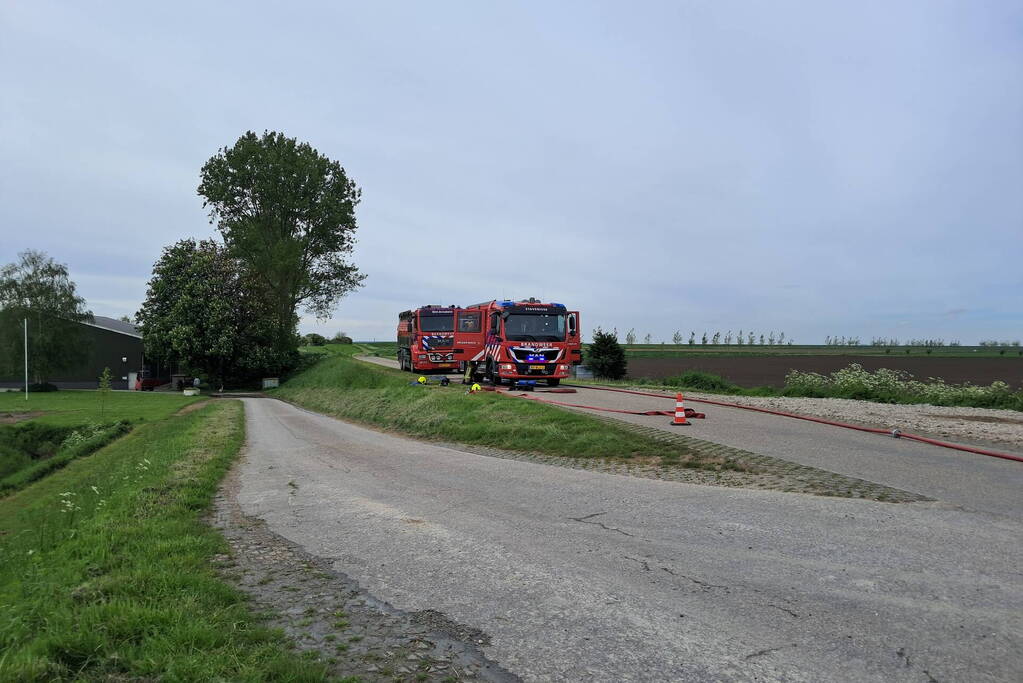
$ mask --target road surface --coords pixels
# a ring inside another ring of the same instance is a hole
[[[595,414],[684,434],[761,454],[775,457],[916,493],[974,510],[1023,520],[1023,464],[939,447],[746,410],[701,404],[690,400],[687,405],[708,414],[707,420],[694,420],[690,427],[671,427],[669,418],[591,411]],[[572,394],[525,393],[537,399],[623,410],[674,410],[673,395],[662,399],[581,388]],[[398,367],[395,360],[372,357],[360,357],[367,361],[394,368]],[[1002,445],[995,450],[1023,455]]]
[[[248,440],[238,500],[246,514],[264,519],[272,530],[332,562],[377,597],[405,610],[433,609],[489,635],[484,653],[507,669],[530,681],[768,680],[813,681],[1009,681],[1023,671],[1023,526],[1018,518],[964,509],[946,502],[899,504],[700,486],[599,473],[475,455],[357,427],[268,399],[245,399]]]

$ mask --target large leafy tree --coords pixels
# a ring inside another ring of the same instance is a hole
[[[356,227],[355,209],[362,193],[338,162],[325,157],[309,145],[275,132],[265,132],[260,136],[250,131],[208,160],[202,168],[199,190],[212,222],[217,225],[231,254],[236,257],[264,292],[275,319],[275,339],[279,349],[294,349],[299,307],[321,318],[328,317],[342,297],[360,286],[365,276],[346,259],[353,249]]]
[[[271,343],[273,324],[261,302],[262,297],[257,284],[247,281],[237,262],[222,245],[211,240],[199,241],[188,239],[167,247],[154,267],[146,298],[137,316],[143,335],[147,357],[167,363],[174,362],[223,382],[262,374],[268,368],[290,365],[289,359],[276,354]]]
[[[23,361],[23,320],[28,320],[30,370],[36,383],[44,382],[58,372],[71,368],[87,359],[89,352],[88,342],[80,323],[94,321],[83,298],[78,295],[66,265],[58,263],[41,251],[27,250],[19,254],[19,261],[0,267],[0,364],[3,374],[14,375],[21,369]]]

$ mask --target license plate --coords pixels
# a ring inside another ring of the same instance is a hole
[[[545,369],[545,365],[530,365],[529,368],[530,371],[536,370],[540,370],[541,371]]]
[[[442,363],[438,364],[438,367],[445,368],[453,367],[455,366],[451,363]]]

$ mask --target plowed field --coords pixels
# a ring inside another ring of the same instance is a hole
[[[995,381],[1003,381],[1015,388],[1023,387],[1023,358],[943,358],[880,356],[765,356],[756,357],[721,357],[629,358],[628,371],[630,377],[662,378],[677,375],[688,370],[699,370],[716,374],[744,387],[763,386],[782,387],[786,373],[793,369],[827,374],[856,362],[871,371],[882,368],[906,371],[920,381],[934,376],[951,383],[969,382],[974,384],[987,385]]]

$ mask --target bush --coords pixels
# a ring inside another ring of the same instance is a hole
[[[587,351],[587,364],[596,378],[611,379],[620,379],[625,376],[627,369],[627,363],[624,350],[618,342],[616,334],[598,329],[593,332],[593,340]]]
[[[1014,392],[1005,382],[995,382],[986,387],[968,384],[949,384],[939,378],[931,378],[926,382],[916,381],[909,373],[882,368],[874,372],[866,371],[858,364],[853,364],[826,376],[818,373],[793,371],[787,374],[783,394],[791,396],[832,397],[868,400],[891,403],[926,403],[934,405],[953,405],[1023,410],[1023,390]]]
[[[327,342],[325,337],[316,333],[308,333],[303,339],[305,345],[310,346],[324,346]]]
[[[58,387],[51,383],[46,382],[42,383],[35,383],[29,385],[29,392],[54,392],[59,391]]]
[[[732,393],[740,390],[739,386],[717,375],[703,371],[691,370],[674,377],[670,377],[665,380],[665,384],[686,388],[717,392]]]

